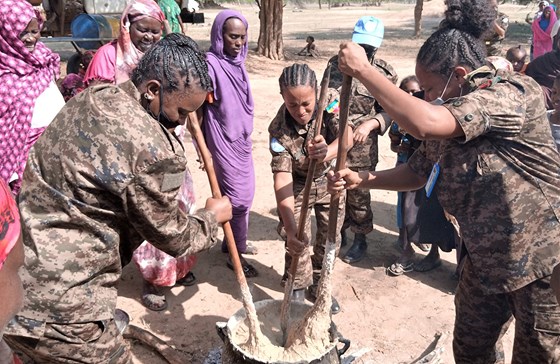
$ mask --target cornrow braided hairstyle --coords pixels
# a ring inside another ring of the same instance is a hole
[[[445,18],[439,30],[432,34],[422,46],[417,56],[417,61],[426,71],[440,74],[446,78],[456,66],[464,66],[473,70],[485,65],[486,49],[481,37],[484,33],[489,30],[497,14],[497,10],[490,6],[488,0],[447,0],[447,9],[445,13]]]
[[[132,82],[137,86],[150,80],[156,80],[161,81],[164,91],[173,91],[178,90],[181,82],[183,82],[186,89],[196,84],[205,91],[212,92],[212,82],[208,73],[208,69],[205,54],[200,51],[196,42],[189,37],[178,33],[171,33],[151,47],[144,55],[141,59],[137,67],[133,72],[131,78]]]
[[[315,73],[307,64],[302,64],[296,63],[291,66],[284,68],[280,77],[279,78],[279,84],[281,93],[287,88],[293,87],[304,86],[309,86],[313,87],[317,94],[317,81]]]

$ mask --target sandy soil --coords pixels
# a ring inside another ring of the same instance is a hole
[[[329,57],[336,53],[340,41],[350,38],[354,23],[361,15],[375,15],[385,22],[385,39],[377,56],[391,62],[401,78],[413,73],[415,56],[418,48],[442,18],[443,0],[434,0],[425,4],[423,25],[424,33],[420,40],[413,39],[413,5],[385,3],[380,7],[345,7],[320,10],[316,3],[300,10],[289,4],[284,9],[284,42],[288,61],[273,61],[251,54],[247,62],[256,106],[254,140],[254,156],[257,180],[256,196],[251,214],[249,238],[259,249],[258,255],[246,257],[258,270],[261,276],[248,280],[254,301],[283,298],[280,282],[283,265],[283,244],[276,234],[277,219],[270,167],[267,127],[281,103],[277,81],[282,68],[296,61],[307,61],[320,76]],[[453,293],[457,282],[450,278],[455,269],[455,253],[443,254],[443,266],[428,273],[411,273],[397,278],[385,275],[385,267],[394,262],[397,253],[392,246],[397,237],[395,212],[396,192],[374,191],[372,196],[375,230],[367,236],[368,247],[367,258],[354,265],[349,265],[337,259],[334,275],[334,293],[343,310],[332,318],[343,337],[351,340],[351,347],[347,354],[367,352],[353,362],[358,363],[409,363],[420,357],[429,347],[437,332],[452,331],[454,318]],[[199,282],[192,287],[178,287],[166,290],[170,309],[162,312],[150,312],[140,304],[141,279],[133,264],[126,267],[119,289],[118,305],[131,315],[133,323],[149,330],[190,355],[192,363],[213,363],[208,358],[209,351],[223,346],[215,327],[216,322],[225,321],[242,307],[239,288],[232,271],[226,267],[226,257],[217,246],[199,255],[199,261],[193,271]],[[531,7],[504,5],[501,9],[513,18],[505,48],[518,43],[526,45],[530,28],[521,24],[526,14],[535,10]],[[193,148],[189,146],[192,157],[190,167],[194,176],[198,205],[202,207],[210,192],[205,174],[197,168]],[[191,36],[207,49],[211,23],[218,10],[205,10],[206,23],[190,26]],[[250,47],[255,48],[258,35],[258,7],[230,5],[247,16],[250,26]],[[139,344],[134,344],[134,363],[165,363],[161,357]],[[293,55],[304,46],[306,35],[314,35],[321,59],[306,59]],[[389,141],[387,137],[380,139],[380,161],[377,169],[391,168],[397,157],[389,149]],[[451,340],[447,340],[442,363],[452,363]],[[511,333],[507,335],[505,345],[507,352],[511,347]]]

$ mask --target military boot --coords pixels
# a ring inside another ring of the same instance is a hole
[[[307,297],[310,302],[315,303],[316,300],[317,290],[318,289],[317,284],[313,284],[307,288],[308,297]],[[334,296],[331,296],[331,314],[338,314],[341,310],[340,304],[338,302]]]
[[[341,231],[341,247],[343,247],[347,245],[347,238],[346,231],[345,229]]]
[[[294,289],[292,293],[292,297],[291,298],[292,302],[296,302],[303,303],[305,300],[305,288],[301,288],[303,289]]]
[[[349,264],[355,263],[361,260],[364,256],[367,250],[367,245],[366,238],[365,234],[356,233],[355,235],[353,244],[342,259],[345,262]]]

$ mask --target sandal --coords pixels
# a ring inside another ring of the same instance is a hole
[[[253,255],[257,255],[258,253],[258,248],[250,243],[247,243],[246,248],[244,252],[239,252],[242,254]],[[227,246],[222,246],[222,252],[225,253],[229,253]]]
[[[421,243],[413,243],[423,252],[429,252],[431,249],[431,244]]]
[[[258,254],[258,248],[250,243],[249,242],[246,246],[246,250],[241,254],[256,255]]]
[[[405,273],[412,272],[414,269],[414,263],[410,262],[403,264],[396,262],[386,269],[388,273],[395,276],[399,276],[404,274]]]
[[[253,278],[258,276],[258,271],[241,256],[240,257],[241,263],[244,274],[246,278]],[[233,264],[231,260],[231,257],[228,257],[226,264],[229,269],[234,270]]]
[[[420,272],[427,272],[436,268],[437,268],[442,265],[442,261],[439,257],[435,260],[427,260],[427,258],[425,258],[419,262],[418,263],[414,268],[415,271]]]
[[[195,275],[191,272],[189,271],[186,275],[186,276],[176,281],[175,285],[190,286],[194,285],[196,283],[196,279]]]
[[[165,295],[160,292],[157,287],[146,282],[144,284],[141,300],[141,304],[150,310],[155,311],[161,311],[165,310],[168,306]]]

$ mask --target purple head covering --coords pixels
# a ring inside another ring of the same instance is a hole
[[[248,22],[241,13],[233,10],[224,10],[217,15],[214,21],[211,32],[211,46],[207,55],[207,59],[214,84],[214,104],[210,104],[206,117],[214,119],[221,127],[228,140],[233,141],[242,136],[249,137],[253,130],[253,115],[254,105],[247,72],[244,64],[248,51],[248,43],[243,46],[241,51],[235,58],[224,53],[223,27],[226,21],[231,18],[236,18],[242,21],[248,30]]]
[[[224,10],[219,13],[214,20],[211,32],[211,46],[209,51],[221,59],[227,59],[231,63],[238,65],[244,64],[248,51],[248,42],[245,43],[240,53],[234,58],[224,54],[223,28],[227,20],[231,18],[236,18],[242,21],[248,31],[248,22],[242,14],[233,10]]]

